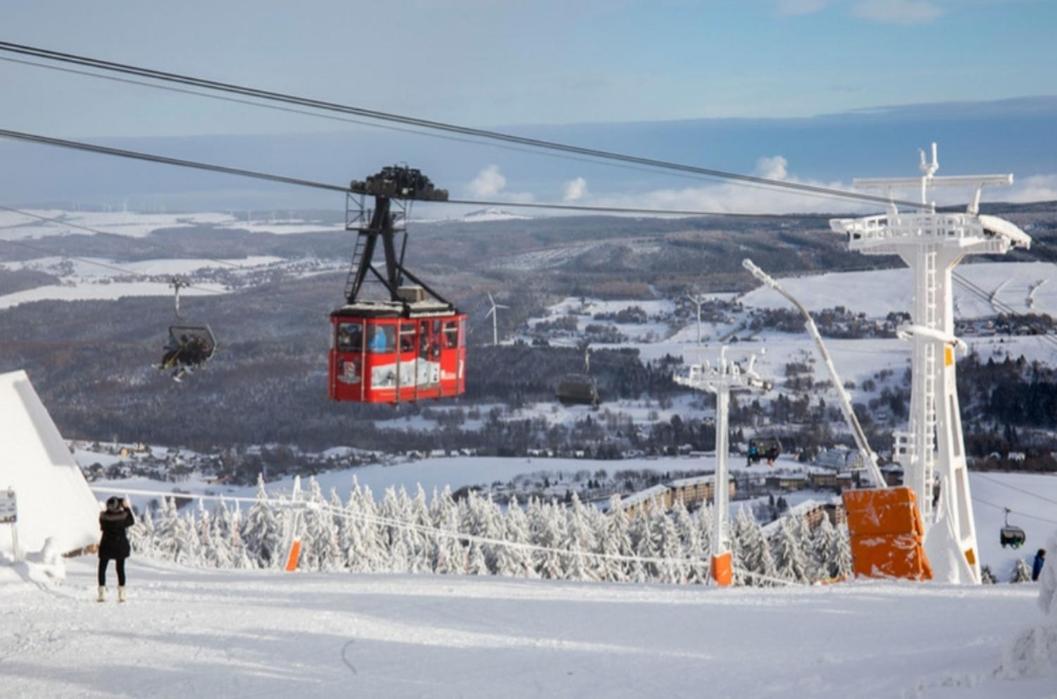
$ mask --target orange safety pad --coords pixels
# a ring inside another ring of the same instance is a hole
[[[901,534],[911,532],[924,533],[914,493],[909,487],[880,489],[852,490],[843,492],[843,500],[850,532],[860,535]]]
[[[917,580],[930,580],[933,572],[923,548],[924,528],[913,490],[905,487],[846,491],[843,496],[850,536],[854,571],[856,575],[868,577],[890,577]]]
[[[293,572],[297,570],[301,551],[301,543],[299,539],[296,539],[292,542],[285,568],[285,572]]]
[[[730,586],[733,582],[733,572],[732,553],[728,551],[718,556],[712,556],[711,561],[711,576],[718,586]]]

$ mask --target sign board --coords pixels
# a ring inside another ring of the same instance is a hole
[[[0,490],[0,524],[14,524],[17,520],[17,507],[16,496],[14,490]]]

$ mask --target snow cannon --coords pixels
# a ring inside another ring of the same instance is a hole
[[[914,491],[908,487],[894,487],[882,489],[847,490],[842,495],[849,530],[854,572],[856,576],[876,578],[898,578],[921,581],[931,580],[934,574],[924,549],[924,525]]]

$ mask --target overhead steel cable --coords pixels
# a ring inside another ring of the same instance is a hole
[[[347,114],[375,120],[506,143],[572,154],[602,160],[615,161],[709,178],[770,187],[814,195],[886,205],[895,204],[914,209],[928,209],[929,205],[909,200],[895,200],[887,197],[834,188],[749,175],[716,169],[568,144],[399,114],[267,90],[88,57],[10,42],[0,41],[0,51],[161,81],[315,109]]]
[[[131,85],[218,101],[344,123],[417,136],[473,145],[481,145],[519,153],[524,153],[608,167],[655,174],[657,169],[613,161],[606,161],[568,154],[488,141],[478,138],[472,138],[377,122],[366,119],[358,119],[335,114],[291,107],[173,86],[162,83],[155,83],[71,68],[0,56],[0,62],[4,62]],[[701,180],[700,176],[685,173],[669,172],[669,176],[692,180]],[[762,185],[748,185],[744,186],[768,189]]]
[[[163,156],[136,151],[4,129],[0,129],[0,137],[104,155],[255,179],[302,187],[346,193],[351,191],[349,186],[340,185],[256,171]],[[580,205],[536,202],[530,203],[453,199],[427,202],[427,203],[481,206],[503,206],[513,208],[525,208],[581,211],[586,212],[636,214],[658,216],[693,216],[759,218],[779,218],[774,214],[758,214],[735,212]]]
[[[206,171],[304,187],[341,192],[349,192],[349,187],[284,176],[169,157],[75,141],[16,131],[0,129],[1,137],[88,152]]]

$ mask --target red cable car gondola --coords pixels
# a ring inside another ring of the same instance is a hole
[[[415,169],[393,165],[362,182],[351,183],[345,229],[359,232],[345,294],[347,303],[331,313],[332,341],[329,362],[329,397],[334,400],[373,403],[389,403],[455,396],[465,392],[465,315],[404,268],[403,259],[406,248],[406,219],[412,200],[446,201],[447,191],[435,189],[429,179]],[[359,296],[369,274],[385,288],[387,299],[365,300]],[[371,262],[378,240],[382,242],[386,264],[385,275],[374,268]],[[374,196],[375,209],[369,216],[364,204],[366,196]],[[404,232],[403,244],[397,257],[396,233]]]

